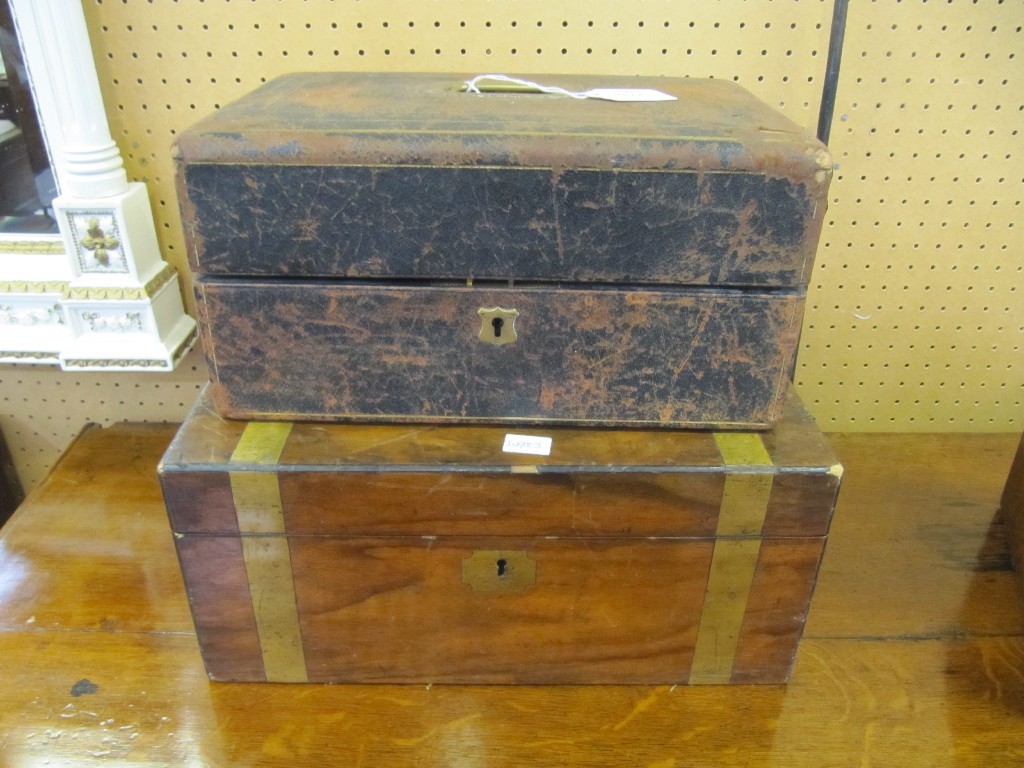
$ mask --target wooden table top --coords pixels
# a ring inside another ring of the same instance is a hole
[[[925,766],[1024,766],[1024,611],[1015,589],[997,508],[1018,435],[832,435],[832,443],[847,472],[793,680],[786,687],[514,687],[250,685],[209,683],[203,670],[156,477],[155,466],[175,430],[173,426],[127,425],[86,431],[0,533],[0,765],[5,766],[455,766],[785,766]]]

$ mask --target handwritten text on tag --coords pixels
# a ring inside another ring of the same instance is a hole
[[[551,437],[537,436],[532,436],[513,434],[506,434],[503,447],[503,452],[528,454],[545,456],[550,455],[553,441]]]

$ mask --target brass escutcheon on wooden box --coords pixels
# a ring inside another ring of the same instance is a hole
[[[498,550],[477,550],[462,560],[462,580],[473,592],[481,593],[520,592],[536,582],[536,563],[522,551]]]

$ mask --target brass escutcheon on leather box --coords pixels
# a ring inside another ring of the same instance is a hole
[[[478,337],[481,341],[498,346],[515,342],[518,338],[514,323],[519,314],[518,309],[505,309],[500,307],[482,308],[478,309],[478,314],[481,318],[481,327]]]

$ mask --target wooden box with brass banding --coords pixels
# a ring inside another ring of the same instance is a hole
[[[594,684],[780,683],[788,680],[825,545],[842,470],[805,409],[791,392],[782,419],[768,432],[535,428],[516,435],[494,425],[377,425],[225,420],[205,394],[180,430],[159,466],[166,503],[205,664],[213,680],[340,683],[543,683]]]

